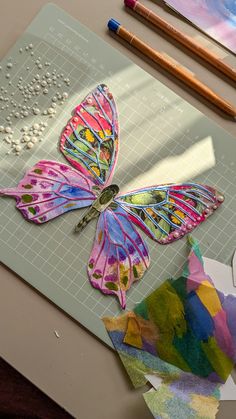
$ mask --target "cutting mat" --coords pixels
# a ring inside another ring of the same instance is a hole
[[[20,76],[24,82],[41,70],[27,62],[26,46],[32,42],[36,56],[40,56],[42,62],[50,61],[50,67],[69,77],[70,85],[66,88],[70,98],[59,110],[56,117],[48,120],[48,125],[43,135],[43,141],[18,156],[13,153],[7,154],[8,146],[0,137],[0,171],[1,187],[15,186],[22,177],[23,173],[40,159],[51,159],[63,161],[58,149],[58,141],[62,130],[70,116],[73,109],[91,89],[104,81],[112,91],[117,103],[121,130],[119,158],[113,181],[119,184],[122,191],[150,184],[191,180],[207,183],[224,192],[226,199],[222,207],[195,231],[194,235],[200,242],[203,255],[229,264],[236,245],[235,213],[236,209],[235,158],[236,140],[167,88],[126,58],[56,6],[48,4],[38,15],[6,57],[1,61],[0,86],[4,92],[16,88]],[[95,234],[96,223],[92,221],[80,235],[73,234],[74,226],[82,216],[83,211],[70,212],[44,225],[38,226],[25,221],[16,209],[14,199],[0,198],[0,253],[2,262],[105,342],[111,344],[100,319],[103,316],[118,315],[121,311],[115,298],[103,295],[91,287],[87,278],[86,267]],[[151,257],[151,267],[142,280],[134,285],[128,293],[127,308],[132,309],[134,305],[153,290],[165,279],[178,273],[187,253],[186,242],[182,240],[167,246],[158,245],[147,239]],[[14,133],[20,132],[23,125],[43,120],[44,116],[31,115],[25,119],[14,121]],[[10,87],[3,71],[10,59],[15,64],[11,70],[11,83]],[[11,108],[10,103],[8,108],[0,112],[0,125],[6,126],[6,117]],[[43,95],[40,99],[42,107],[48,108],[48,97]],[[22,47],[23,53],[18,53]]]

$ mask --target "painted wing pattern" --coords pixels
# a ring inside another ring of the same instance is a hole
[[[141,228],[153,239],[162,244],[167,244],[180,238],[191,231],[213,213],[219,206],[223,202],[224,198],[218,191],[211,187],[194,183],[174,185],[176,184],[154,186],[138,190],[116,197],[115,202],[118,204],[127,212],[130,219]]]
[[[122,308],[126,308],[126,291],[131,287],[132,283],[140,279],[149,265],[149,256],[147,246],[136,229],[134,228],[133,224],[128,218],[126,212],[120,207],[113,210],[109,208],[102,212],[98,221],[96,236],[93,248],[90,257],[88,265],[88,274],[92,285],[96,288],[100,289],[105,294],[115,294],[118,298]]]
[[[91,205],[97,197],[93,189],[94,185],[86,176],[73,169],[67,165],[58,162],[41,160],[27,172],[16,188],[10,188],[0,189],[0,195],[6,195],[13,196],[16,200],[16,206],[21,212],[26,219],[34,222],[40,224],[50,220],[64,213],[74,209],[84,208]]]
[[[132,283],[141,279],[149,265],[149,256],[147,246],[136,229],[135,224],[139,226],[149,237],[162,244],[169,243],[180,238],[206,219],[224,200],[223,196],[213,188],[206,185],[201,185],[194,183],[180,185],[159,185],[133,191],[126,194],[118,194],[114,200],[99,216],[95,240],[88,264],[88,274],[91,284],[106,294],[114,294],[119,300],[122,308],[126,307],[126,291],[131,287]],[[16,206],[27,220],[40,224],[50,220],[68,211],[94,205],[98,202],[101,191],[110,183],[117,160],[118,150],[118,118],[114,98],[106,85],[102,84],[95,89],[76,107],[74,115],[67,124],[61,136],[60,149],[73,168],[59,162],[43,160],[39,162],[26,173],[24,177],[15,188],[0,188],[0,195],[7,195],[16,198]]]
[[[65,128],[61,137],[60,149],[70,164],[83,173],[88,177],[92,178],[100,187],[106,185],[111,177],[116,163],[118,151],[118,121],[116,105],[112,95],[107,86],[103,85],[99,85],[96,89],[89,93],[80,105],[76,107],[74,115]]]

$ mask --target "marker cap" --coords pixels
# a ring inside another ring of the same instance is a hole
[[[125,6],[126,6],[132,9],[135,7],[137,1],[135,0],[124,0],[124,2]]]
[[[108,28],[112,31],[117,32],[118,28],[119,28],[120,24],[119,22],[112,18],[112,20],[111,18],[108,22]]]

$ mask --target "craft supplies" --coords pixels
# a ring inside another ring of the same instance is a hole
[[[8,83],[4,77],[6,65],[12,56],[13,66],[9,73],[17,70],[14,62],[18,60],[16,84],[21,77],[24,88],[26,75],[31,81],[31,73],[24,69],[29,65],[34,51],[34,61],[41,57],[40,63],[51,63],[40,70],[51,74],[57,69],[57,82],[61,87],[55,85],[55,94],[48,88],[49,94],[41,94],[36,107],[41,110],[41,114],[28,118],[11,118],[13,125],[6,123],[7,109],[0,113],[0,126],[10,126],[14,132],[13,138],[19,140],[24,136],[30,143],[32,137],[38,138],[38,143],[18,156],[13,153],[5,155],[11,147],[2,139],[12,134],[0,133],[0,168],[1,188],[16,187],[25,173],[39,161],[43,159],[65,164],[64,158],[58,149],[58,141],[63,127],[71,116],[71,111],[77,107],[83,97],[103,80],[110,88],[118,106],[121,131],[121,140],[118,162],[112,182],[120,186],[122,194],[134,189],[152,185],[154,178],[156,184],[176,183],[181,184],[189,180],[194,183],[211,185],[225,194],[224,204],[211,218],[195,230],[196,237],[200,239],[204,254],[225,263],[230,263],[234,246],[235,234],[232,228],[236,195],[235,176],[235,139],[158,81],[53,4],[48,4],[40,12],[25,33],[1,63],[2,68],[0,88]],[[92,287],[88,279],[87,266],[94,241],[96,223],[92,220],[79,235],[74,233],[74,227],[84,215],[83,209],[69,212],[41,226],[24,220],[11,199],[0,198],[0,249],[1,261],[58,306],[109,345],[112,345],[100,318],[104,316],[117,316],[121,311],[118,300],[104,295]],[[185,256],[185,239],[166,246],[159,246],[138,228],[138,232],[147,243],[151,261],[147,275],[127,292],[127,309],[132,310],[135,305],[159,286],[162,279],[172,277]],[[62,108],[58,104],[56,117],[51,119],[43,113],[53,103],[60,103],[59,90],[70,95]],[[31,126],[43,122],[48,124],[42,135],[35,135]],[[34,63],[34,77],[41,74],[38,64]],[[25,47],[31,43],[34,48],[25,53]],[[14,104],[9,103],[9,113],[14,112]],[[63,81],[70,77],[70,87]],[[12,99],[18,104],[18,93]]]
[[[227,114],[236,119],[236,109],[233,105],[222,98],[213,91],[199,80],[188,70],[175,61],[170,57],[166,56],[154,49],[149,45],[145,43],[135,35],[122,26],[120,23],[113,19],[110,19],[108,23],[109,29],[117,34],[121,38],[141,52],[146,56],[169,72],[175,76],[198,93],[204,97],[212,103],[217,107],[222,110]]]
[[[226,63],[222,60],[214,53],[205,48],[198,42],[189,36],[185,34],[179,30],[175,27],[138,1],[136,0],[124,0],[125,5],[130,8],[136,12],[156,27],[160,29],[172,38],[176,40],[194,53],[219,70],[233,80],[236,81],[236,68],[233,68]]]

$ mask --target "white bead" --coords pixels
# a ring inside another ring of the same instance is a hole
[[[47,111],[48,111],[49,114],[53,114],[54,113],[54,109],[51,107],[49,107]]]
[[[16,145],[15,148],[16,152],[20,152],[22,149],[23,148],[19,145]]]
[[[30,137],[28,135],[24,135],[23,138],[25,142],[29,142],[30,141]]]
[[[31,149],[32,147],[33,149],[34,144],[32,142],[28,142],[27,144],[27,148]]]
[[[11,127],[7,126],[5,129],[6,134],[7,133],[11,133],[12,131]]]
[[[38,123],[37,123],[33,124],[33,126],[34,130],[38,130],[40,127]]]
[[[63,92],[62,96],[63,96],[64,99],[67,99],[68,97],[68,93],[67,92]]]
[[[0,126],[0,132],[3,132],[4,131],[4,127],[2,126]]]
[[[38,141],[36,137],[32,137],[31,140],[31,142],[34,144],[38,142],[36,141]]]
[[[173,234],[174,238],[179,238],[180,235],[179,232],[175,231]]]
[[[221,195],[217,196],[218,203],[219,202],[223,202],[224,200],[224,196]]]

